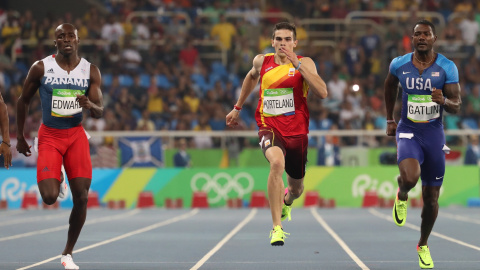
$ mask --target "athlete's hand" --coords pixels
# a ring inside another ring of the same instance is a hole
[[[238,111],[234,109],[226,116],[226,125],[230,127],[234,127],[238,125],[239,111]]]
[[[395,122],[390,122],[392,123],[387,123],[387,128],[386,132],[387,136],[394,136],[396,135],[397,123]]]
[[[0,148],[0,155],[3,155],[4,159],[4,165],[7,169],[12,165],[11,160],[12,162],[12,154],[9,146],[4,143],[1,143]]]
[[[432,97],[432,101],[440,105],[443,105],[445,101],[444,98],[443,94],[442,89],[437,89],[434,87],[433,86],[431,95]]]
[[[289,51],[284,47],[280,47],[280,52],[284,53],[286,55],[287,59],[289,59],[292,63],[295,68],[298,67],[298,66],[300,62],[297,57],[296,53],[292,52],[294,51]]]
[[[83,95],[81,95],[77,94],[77,96],[76,100],[82,108],[88,109],[92,108],[91,102],[90,101],[87,96]]]
[[[24,138],[17,138],[17,143],[16,148],[18,152],[25,155],[26,156],[31,156],[31,150],[30,152],[31,147],[26,141]]]

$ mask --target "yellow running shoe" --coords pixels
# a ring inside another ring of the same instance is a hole
[[[284,241],[289,233],[284,232],[281,226],[280,225],[276,225],[270,233],[271,243],[272,246],[282,246],[284,245]]]
[[[417,249],[419,260],[419,265],[421,269],[430,269],[434,268],[434,264],[432,259],[430,253],[428,246],[418,246],[417,244]]]
[[[401,227],[402,225],[403,227],[406,222],[407,212],[407,201],[403,201],[398,199],[398,190],[397,192],[397,196],[394,204],[392,213],[393,219],[396,225]]]

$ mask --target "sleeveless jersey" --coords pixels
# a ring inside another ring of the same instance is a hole
[[[433,88],[443,89],[445,84],[453,84],[459,82],[458,70],[455,64],[444,56],[438,53],[437,57],[432,65],[424,70],[420,76],[418,69],[413,65],[412,61],[413,53],[410,53],[393,59],[390,65],[390,73],[398,78],[403,89],[402,98],[402,107],[400,124],[419,129],[428,128],[443,128],[442,118],[443,112],[443,106],[432,101],[431,94]]]
[[[276,64],[274,60],[274,53],[269,53],[264,56],[264,60],[260,72],[260,85],[259,100],[255,116],[259,128],[265,127],[274,128],[283,136],[291,136],[303,134],[308,134],[309,116],[309,112],[307,106],[307,98],[309,87],[299,71],[295,69],[292,63],[281,65]],[[302,56],[296,56],[301,62]]]
[[[44,64],[44,75],[41,80],[39,90],[42,107],[42,114],[43,124],[49,127],[60,129],[65,129],[77,126],[82,122],[82,109],[76,99],[76,94],[87,95],[90,82],[90,63],[82,57],[77,67],[69,73],[60,67],[55,60],[55,55],[50,55],[42,60]]]

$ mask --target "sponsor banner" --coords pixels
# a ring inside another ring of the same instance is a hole
[[[267,182],[270,168],[238,168],[220,169],[216,168],[194,169],[171,168],[167,169],[147,168],[105,169],[94,169],[91,190],[98,192],[101,203],[105,203],[109,200],[125,200],[127,207],[135,207],[140,191],[152,191],[156,205],[162,207],[167,198],[175,199],[182,198],[184,207],[190,207],[194,191],[205,191],[208,196],[208,202],[211,207],[224,207],[228,198],[241,198],[246,205],[250,200],[252,191],[264,191],[267,197]],[[375,190],[379,197],[394,198],[398,187],[397,182],[398,170],[397,166],[359,167],[318,167],[312,166],[307,168],[306,176],[304,181],[305,191],[317,190],[322,197],[336,199],[336,205],[340,207],[361,207],[365,191]],[[479,168],[475,166],[447,166],[439,202],[441,206],[458,205],[466,206],[468,198],[479,196]],[[0,199],[6,199],[10,209],[20,208],[24,191],[36,191],[39,197],[35,169],[0,169]],[[421,198],[421,180],[418,185],[408,193],[410,198]],[[71,193],[60,202],[61,207],[72,207]],[[304,200],[304,195],[294,202],[294,207],[302,207]],[[286,174],[284,173],[283,180],[286,186]]]
[[[36,169],[14,169],[12,168],[8,170],[4,169],[0,169],[0,200],[7,200],[9,209],[17,209],[21,207],[23,196],[26,191],[36,191],[39,204],[40,207],[42,202],[38,188],[36,178]],[[95,191],[99,194],[99,198],[103,197],[112,184],[117,178],[122,169],[94,169],[91,187],[91,191]],[[59,199],[60,207],[71,208],[73,205],[70,189],[66,197],[62,199]]]
[[[397,166],[380,166],[378,167],[372,167],[354,168],[350,167],[334,168],[310,167],[307,171],[305,179],[305,190],[318,190],[320,195],[325,198],[332,198],[336,200],[337,206],[346,207],[361,207],[365,191],[370,190],[376,191],[379,197],[390,198],[394,198],[398,189],[397,178],[399,172]],[[479,193],[479,167],[467,166],[462,167],[456,166],[447,166],[439,201],[440,206],[459,205],[465,206],[469,197],[478,197]],[[420,198],[421,194],[421,179],[418,183],[409,193],[409,198]],[[304,196],[295,202],[295,206],[299,206],[303,204]]]

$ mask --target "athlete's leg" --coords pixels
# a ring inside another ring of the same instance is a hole
[[[304,178],[298,179],[297,179],[290,177],[287,173],[288,187],[288,191],[284,198],[285,202],[287,205],[291,205],[295,199],[299,198],[302,194],[304,190],[304,186],[303,182]]]
[[[422,246],[427,245],[428,239],[438,215],[439,206],[438,204],[438,200],[440,192],[440,186],[423,186],[422,194],[424,203],[421,216],[422,217],[421,228],[421,236],[417,246]]]
[[[288,186],[288,191],[285,197],[285,203],[289,205],[296,199],[300,197],[304,190],[303,180],[305,175],[305,169],[307,161],[308,143],[308,135],[300,135],[292,138],[287,138],[287,144],[285,160],[285,169],[287,174]]]
[[[91,179],[78,177],[80,178],[75,178],[69,181],[72,194],[73,203],[73,207],[71,213],[69,221],[68,239],[64,251],[61,253],[64,255],[71,254],[79,236],[86,219],[87,207],[88,196],[88,192],[91,183]]]
[[[55,203],[58,197],[60,190],[61,177],[62,155],[55,147],[48,143],[44,143],[41,140],[38,148],[37,171],[37,176],[38,186],[43,202],[48,205],[51,205]]]
[[[58,179],[52,178],[48,178],[50,179],[45,179],[38,182],[38,186],[43,202],[48,205],[51,205],[55,203],[58,197],[60,189],[60,182]]]
[[[282,176],[285,168],[285,160],[283,152],[281,148],[276,146],[268,148],[265,152],[265,156],[270,164],[270,169],[267,186],[268,192],[269,201],[273,223],[273,227],[280,225],[281,227],[281,215],[283,200],[283,195],[284,185]]]
[[[415,187],[420,177],[421,170],[420,165],[418,160],[413,158],[406,158],[399,163],[399,167],[400,175],[397,180],[399,186],[398,199],[404,201],[408,200],[408,193],[411,189]]]

